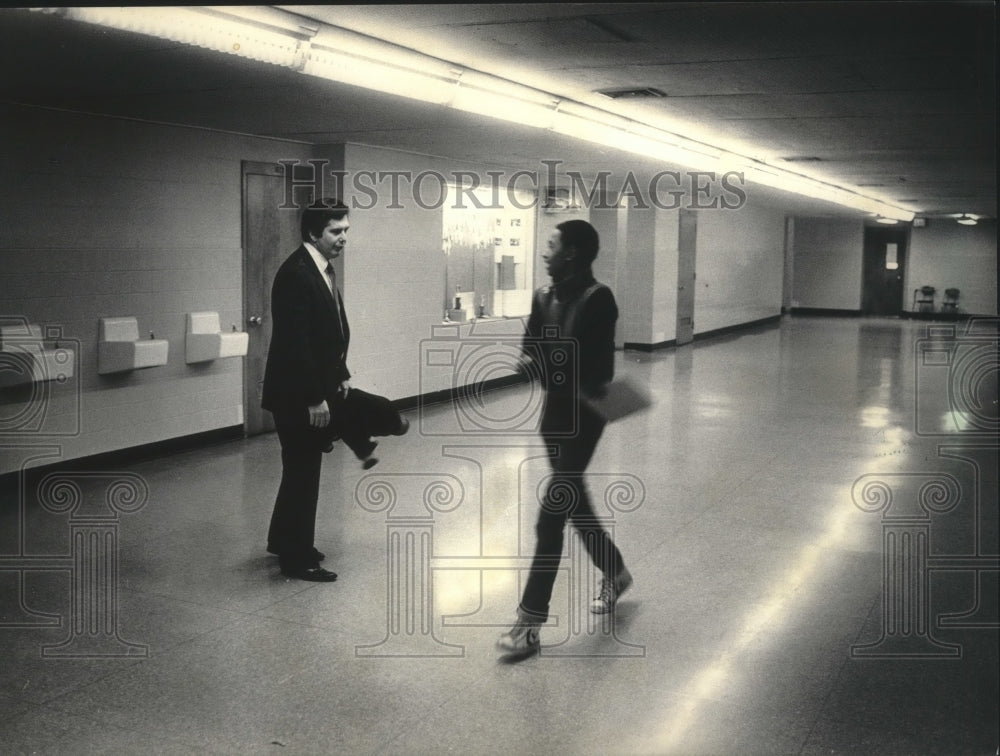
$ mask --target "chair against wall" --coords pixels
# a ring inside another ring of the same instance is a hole
[[[934,312],[934,299],[936,291],[935,287],[926,285],[914,290],[914,300],[912,310],[920,312]]]
[[[941,307],[942,312],[950,311],[951,312],[957,312],[960,290],[956,288],[949,288],[944,290],[944,296]]]

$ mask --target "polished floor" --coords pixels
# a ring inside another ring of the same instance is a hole
[[[0,523],[0,753],[568,754],[996,754],[998,742],[996,321],[966,324],[795,316],[776,324],[654,353],[620,352],[618,370],[649,387],[654,406],[607,427],[588,482],[636,578],[611,623],[585,612],[594,579],[570,538],[539,655],[514,664],[498,662],[492,644],[512,618],[531,547],[537,492],[545,483],[547,453],[531,430],[535,395],[525,386],[493,392],[477,401],[410,412],[411,434],[381,441],[379,465],[366,472],[341,446],[325,459],[316,543],[341,579],[330,585],[285,580],[263,541],[280,470],[277,438],[270,434],[111,469],[47,476],[3,500]]]

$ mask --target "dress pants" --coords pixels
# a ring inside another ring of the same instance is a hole
[[[584,404],[580,403],[572,394],[548,392],[542,417],[541,434],[546,444],[557,447],[557,454],[549,459],[553,473],[540,509],[536,528],[536,549],[528,579],[523,592],[520,608],[522,614],[543,622],[548,618],[550,600],[563,548],[565,525],[568,518],[580,534],[591,561],[608,578],[615,578],[623,567],[622,556],[595,513],[584,482],[584,473],[593,455],[606,423]]]
[[[324,443],[328,443],[329,432],[309,427],[306,414],[287,415],[282,413],[274,413],[275,424],[281,447],[282,475],[270,523],[268,545],[278,552],[281,569],[310,568],[318,565],[314,555],[315,523]]]

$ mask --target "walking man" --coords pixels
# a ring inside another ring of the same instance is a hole
[[[632,578],[623,561],[621,554],[595,514],[583,478],[604,428],[605,421],[589,407],[585,399],[602,397],[614,374],[614,334],[618,311],[612,290],[594,279],[592,267],[600,246],[597,231],[586,221],[572,220],[559,224],[548,242],[548,251],[543,256],[552,284],[538,289],[534,295],[525,338],[526,355],[541,354],[548,366],[555,362],[545,353],[564,347],[544,337],[556,329],[560,339],[575,342],[575,358],[563,363],[562,370],[575,371],[575,375],[559,376],[557,371],[542,368],[546,391],[541,423],[542,438],[557,451],[550,461],[553,473],[538,516],[536,550],[518,610],[516,624],[497,641],[497,647],[506,658],[520,658],[535,653],[540,647],[539,628],[548,618],[549,605],[562,551],[566,520],[570,521],[578,531],[593,564],[604,573],[600,591],[591,603],[590,611],[601,615],[612,611],[620,595],[631,586]]]

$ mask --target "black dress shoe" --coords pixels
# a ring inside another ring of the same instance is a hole
[[[326,555],[314,548],[313,547],[312,560],[320,563],[326,559]],[[268,544],[266,549],[269,554],[280,556],[280,551],[276,548],[269,544]]]
[[[317,565],[312,567],[284,568],[281,571],[283,575],[290,578],[313,582],[333,582],[337,580],[337,574],[327,570]]]
[[[410,425],[409,421],[405,416],[400,416],[400,422],[399,429],[393,434],[399,436],[405,435],[409,431]]]

